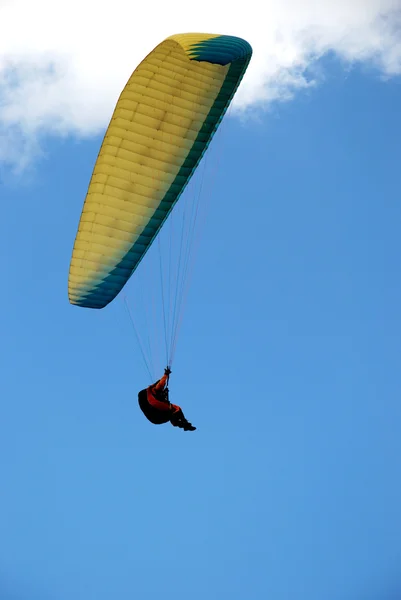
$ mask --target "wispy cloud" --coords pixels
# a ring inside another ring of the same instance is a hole
[[[63,3],[49,0],[0,0],[0,160],[23,166],[39,148],[38,141],[43,134],[88,136],[97,133],[106,126],[119,93],[132,71],[150,50],[167,36],[177,32],[202,31],[237,35],[249,40],[254,50],[252,61],[234,102],[237,111],[266,106],[273,101],[291,98],[297,90],[316,84],[317,76],[310,78],[310,67],[321,57],[331,50],[348,63],[371,62],[382,75],[390,77],[401,74],[401,0],[251,0],[238,4],[221,0],[204,0],[200,11],[182,0],[152,0],[139,4],[128,0],[69,0]]]

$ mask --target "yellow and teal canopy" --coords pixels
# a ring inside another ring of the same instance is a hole
[[[74,245],[70,267],[68,292],[70,303],[83,307],[103,308],[117,296],[140,262],[196,169],[234,95],[250,61],[252,53],[251,46],[243,39],[232,36],[190,33],[171,36],[158,45],[137,67],[120,95],[98,155],[85,201]]]

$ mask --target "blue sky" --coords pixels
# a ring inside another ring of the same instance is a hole
[[[1,400],[0,597],[5,600],[129,599],[290,600],[399,600],[401,582],[401,483],[401,419],[400,220],[401,90],[399,78],[382,81],[376,72],[366,68],[345,71],[335,60],[325,60],[325,83],[297,94],[291,102],[275,104],[257,120],[228,119],[221,142],[222,155],[188,299],[171,382],[172,400],[182,405],[188,418],[199,428],[194,434],[150,425],[138,411],[136,394],[148,381],[121,299],[99,312],[69,306],[67,295],[68,267],[78,219],[101,136],[84,140],[44,138],[44,158],[18,177],[3,167],[1,189],[3,216],[0,223],[2,286]]]

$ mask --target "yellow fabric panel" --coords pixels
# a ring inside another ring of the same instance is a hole
[[[90,291],[121,259],[138,238],[162,200],[166,191],[175,179],[199,132],[221,88],[229,67],[189,60],[185,50],[190,41],[180,36],[172,36],[153,50],[132,74],[119,99],[103,141],[89,186],[75,243],[70,267],[69,294],[71,303],[80,297],[85,290]],[[217,36],[204,36],[208,39]]]
[[[188,33],[184,34],[175,34],[166,39],[171,39],[179,43],[186,52],[191,49],[194,44],[198,44],[204,41],[214,39],[221,37],[217,34],[211,34]]]

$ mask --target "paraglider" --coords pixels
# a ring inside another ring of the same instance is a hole
[[[68,293],[70,302],[78,306],[101,309],[116,297],[140,263],[188,182],[212,138],[247,68],[252,52],[250,45],[242,39],[230,36],[203,34],[182,34],[169,37],[160,44],[144,59],[133,73],[121,94],[106,133],[95,165],[81,216],[70,265]]]
[[[180,406],[170,403],[169,398],[168,381],[171,370],[167,367],[162,378],[147,388],[139,392],[138,397],[138,402],[141,409],[147,419],[154,424],[163,424],[170,422],[173,426],[181,428],[185,431],[194,431],[196,429],[185,417]]]
[[[238,37],[214,34],[186,33],[168,37],[149,53],[131,75],[119,98],[103,140],[93,171],[83,208],[73,249],[69,272],[68,293],[70,304],[91,309],[102,309],[114,300],[137,269],[157,237],[160,243],[160,231],[197,168],[224,116],[248,66],[252,53],[249,43]],[[163,306],[166,344],[166,364],[171,365],[175,347],[175,338],[179,319],[181,284],[176,277],[175,301]],[[179,261],[186,273],[188,261],[182,259],[181,243]]]

